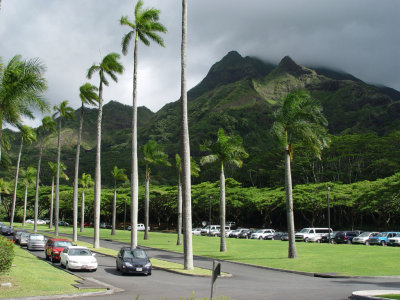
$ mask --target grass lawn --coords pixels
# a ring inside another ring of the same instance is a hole
[[[304,243],[297,243],[298,259],[287,259],[288,246],[287,242],[277,241],[234,239],[227,239],[227,252],[223,253],[219,252],[219,238],[197,236],[193,236],[193,254],[220,259],[241,262],[256,265],[299,271],[319,273],[337,273],[347,275],[372,276],[381,276],[400,275],[400,270],[395,262],[397,261],[400,253],[400,248],[392,247],[353,245],[339,245]],[[140,245],[179,252],[183,252],[183,246],[176,246],[176,234],[149,232],[149,240],[143,240],[143,233],[139,231],[138,236]],[[104,239],[113,239],[130,243],[130,231],[117,230],[115,237],[110,235],[111,229],[100,229],[100,236]],[[72,233],[72,227],[59,227],[59,233]],[[87,236],[93,236],[93,228],[85,228],[84,233],[78,233]],[[48,230],[47,226],[39,224],[38,230]],[[26,228],[33,228],[30,223]]]
[[[378,297],[390,299],[400,299],[400,295],[392,295],[388,294],[390,295],[379,295],[374,297]]]
[[[98,289],[89,289],[80,290],[72,286],[79,278],[54,267],[47,263],[39,259],[35,256],[17,246],[15,248],[15,257],[13,262],[13,266],[8,274],[2,275],[0,277],[0,282],[3,283],[8,282],[12,283],[12,287],[0,287],[0,298],[10,298],[43,295],[66,294],[87,292],[90,291],[103,291]]]

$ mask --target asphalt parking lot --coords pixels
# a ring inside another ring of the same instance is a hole
[[[223,295],[235,299],[343,299],[347,299],[354,290],[400,289],[400,278],[319,278],[277,271],[268,270],[261,268],[226,262],[222,262],[222,270],[234,275],[230,278],[218,278],[214,295]],[[99,265],[96,272],[74,271],[76,275],[87,278],[93,278],[107,284],[123,290],[115,294],[96,298],[113,299],[133,299],[139,294],[141,299],[165,299],[166,297],[170,300],[188,297],[193,293],[198,298],[210,296],[210,278],[195,277],[176,274],[160,270],[153,270],[152,276],[134,275],[122,275],[115,269],[115,259],[101,254],[96,254]],[[150,257],[179,262],[183,261],[181,254],[164,251],[150,249],[146,251]],[[212,264],[212,259],[195,257],[196,266],[211,268]],[[100,246],[116,249],[120,248],[125,244],[117,242],[102,240]],[[30,251],[35,255],[45,260],[44,251]],[[90,238],[79,237],[83,240],[91,242]],[[55,263],[54,267],[60,267],[59,263]]]

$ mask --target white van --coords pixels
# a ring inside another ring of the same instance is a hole
[[[328,233],[333,233],[332,229],[328,228],[303,228],[303,229],[295,234],[295,240],[297,241],[312,242],[320,242],[321,238],[324,236],[330,234]]]
[[[218,232],[220,232],[220,225],[208,225],[204,227],[203,227],[201,231],[201,235],[204,236],[209,235],[213,236]]]

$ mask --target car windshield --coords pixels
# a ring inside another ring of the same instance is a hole
[[[300,233],[308,233],[309,231],[310,230],[305,228],[301,230]]]
[[[380,233],[375,236],[377,237],[386,237],[387,235],[387,233]]]
[[[24,231],[21,235],[21,237],[23,237],[27,238],[29,235],[29,233],[25,232]]]
[[[89,249],[70,249],[68,255],[73,256],[90,256],[92,255]]]
[[[54,247],[63,247],[72,246],[72,243],[69,241],[57,241],[54,243]]]
[[[233,233],[237,233],[241,232],[241,230],[237,230],[239,229],[235,230],[234,229]]]
[[[263,233],[265,231],[261,229],[262,230],[256,230],[255,233]]]
[[[125,250],[124,257],[127,258],[147,258],[147,256],[145,252],[142,250],[140,249],[136,249],[132,251],[130,250]]]
[[[30,240],[44,240],[44,236],[42,235],[30,235]]]

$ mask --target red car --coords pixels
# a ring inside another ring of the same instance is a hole
[[[46,244],[45,247],[45,252],[46,260],[50,260],[52,262],[60,261],[60,254],[65,248],[73,245],[70,240],[57,238],[52,238],[48,239]]]

